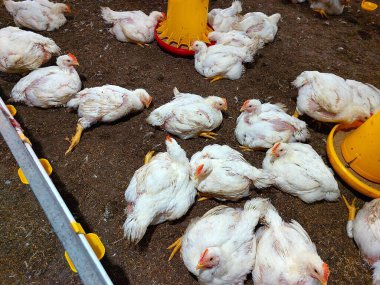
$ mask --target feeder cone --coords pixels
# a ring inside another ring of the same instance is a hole
[[[178,48],[184,47],[189,50],[193,41],[199,40],[209,44],[210,42],[207,36],[212,29],[207,25],[208,7],[208,0],[169,0],[166,19],[160,23],[157,29],[158,37],[168,45]]]
[[[380,140],[380,112],[372,116],[364,123],[359,126],[355,123],[350,125],[344,124],[336,125],[332,130],[327,139],[327,153],[331,164],[336,172],[345,182],[356,190],[367,196],[374,198],[380,198],[380,153],[378,144]]]

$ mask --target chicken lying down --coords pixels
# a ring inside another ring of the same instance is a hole
[[[274,179],[267,171],[258,169],[249,164],[239,152],[226,145],[221,145],[216,144],[206,146],[203,150],[194,154],[190,160],[192,177],[196,183],[196,187],[202,196],[209,197],[213,197],[222,201],[227,200],[235,201],[241,198],[249,196],[249,192],[251,184],[260,189],[270,186]]]
[[[239,20],[241,11],[242,11],[242,6],[240,1],[238,0],[234,0],[231,6],[225,9],[216,8],[216,9],[211,10],[208,14],[208,24],[212,27],[214,31],[222,32],[226,32],[231,31],[234,24]]]
[[[182,259],[187,269],[197,277],[200,284],[211,285],[230,284],[243,285],[248,275],[252,270],[255,262],[256,248],[256,241],[254,230],[270,203],[267,199],[256,198],[246,202],[243,209],[236,209],[221,205],[210,210],[201,217],[193,219],[187,228],[184,235],[171,246],[169,248],[174,248],[171,258],[176,251],[181,248]]]
[[[225,78],[232,80],[236,80],[241,77],[245,70],[243,62],[253,62],[253,54],[255,54],[257,50],[257,45],[255,43],[248,47],[238,47],[218,44],[207,47],[205,43],[200,41],[194,41],[192,48],[195,52],[194,59],[194,65],[197,72],[204,76],[212,82]]]
[[[52,56],[52,55],[60,53],[60,49],[55,42],[51,39],[29,31],[24,31],[16,27],[7,27],[0,30],[0,71],[10,73],[22,73],[39,68],[43,64],[47,62]]]
[[[183,139],[187,139],[199,136],[214,139],[217,134],[210,132],[221,125],[223,118],[222,111],[227,110],[227,99],[214,96],[211,96],[204,98],[198,95],[187,93],[180,93],[177,88],[174,88],[174,100],[159,107],[152,112],[147,119],[147,121],[150,125],[160,127],[168,132],[177,136]]]
[[[273,41],[277,33],[278,29],[278,23],[281,17],[282,16],[278,13],[268,16],[266,14],[259,12],[252,12],[244,15],[242,19],[234,25],[234,29],[245,32],[248,36],[252,38],[256,37],[264,41],[264,43],[268,43]]]
[[[115,35],[116,39],[122,42],[129,42],[137,44],[141,46],[145,44],[151,43],[154,39],[154,30],[158,22],[159,21],[163,20],[164,16],[161,12],[155,11],[152,12],[148,15],[141,11],[132,11],[118,12],[114,11],[107,7],[102,7],[102,16],[106,23],[114,25],[110,29],[111,34]]]
[[[258,285],[301,284],[310,285],[327,284],[329,273],[329,267],[320,257],[317,252],[315,244],[311,240],[309,236],[299,223],[293,220],[289,223],[284,222],[276,210],[272,207],[267,209],[266,214],[264,218],[266,226],[259,228],[256,233],[257,240],[256,259],[252,274],[254,283]]]
[[[15,24],[19,27],[25,27],[37,31],[52,31],[57,29],[64,25],[67,21],[64,13],[70,13],[71,11],[70,6],[63,3],[54,3],[47,0],[32,0],[20,1],[4,0],[4,4],[9,13],[13,16]]]
[[[367,203],[356,213],[355,198],[351,205],[348,203],[345,197],[343,197],[345,203],[349,210],[349,220],[347,224],[347,233],[349,237],[354,239],[363,257],[368,264],[374,268],[373,276],[373,285],[380,285],[380,198],[375,199]]]
[[[306,114],[316,120],[324,122],[351,123],[355,121],[365,121],[372,114],[380,110],[380,90],[369,84],[365,84],[352,80],[345,80],[340,77],[330,73],[321,73],[317,71],[303,71],[292,84],[298,88],[298,92],[296,113],[300,115]]]
[[[295,143],[277,143],[272,148],[267,151],[265,159],[263,161],[262,167],[269,172],[275,177],[275,186],[281,190],[287,193],[298,197],[306,203],[310,203],[322,200],[335,201],[340,197],[340,192],[332,170],[326,166],[322,159],[314,149],[309,144]]]
[[[29,106],[44,108],[57,107],[64,106],[81,88],[82,83],[78,74],[74,67],[75,65],[79,65],[75,56],[71,54],[67,54],[57,58],[57,66],[44,67],[33,71],[19,81],[14,87],[11,92],[12,100],[16,102],[22,102]]]
[[[283,142],[306,141],[310,135],[306,123],[298,119],[287,114],[286,109],[282,104],[272,104],[268,103],[262,104],[258,99],[246,100],[241,109],[242,114],[237,118],[237,125],[235,129],[235,135],[243,150],[248,151],[252,149],[258,149],[269,148],[278,142]]]
[[[309,0],[310,4],[310,8],[319,13],[323,17],[327,17],[327,14],[332,15],[338,15],[342,14],[345,6],[349,5],[350,0]]]
[[[124,235],[131,242],[136,243],[140,241],[144,235],[149,225],[154,225],[168,221],[175,220],[183,216],[194,202],[196,194],[196,190],[194,184],[190,178],[190,164],[185,152],[172,137],[167,136],[165,143],[166,143],[167,152],[163,153],[159,153],[155,156],[146,164],[138,169],[132,178],[128,187],[125,192],[125,197],[127,204],[127,218],[124,224]]]
[[[70,146],[66,152],[66,154],[70,153],[75,147],[79,143],[83,130],[98,122],[113,122],[131,113],[143,110],[144,107],[148,108],[153,98],[143,89],[137,89],[133,91],[114,85],[105,85],[100,87],[86,88],[78,93],[67,103],[67,107],[77,109],[79,118],[77,126],[76,132],[70,142]]]
[[[214,31],[208,34],[208,39],[217,43],[215,44],[219,44],[228,46],[232,46],[242,48],[248,48],[253,57],[258,50],[264,47],[264,41],[257,37],[250,38],[245,32],[233,30],[225,33]]]

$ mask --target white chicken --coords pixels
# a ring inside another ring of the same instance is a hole
[[[214,31],[209,33],[208,36],[209,40],[216,42],[218,44],[243,48],[248,48],[251,52],[254,56],[258,50],[264,47],[264,41],[256,37],[250,38],[245,32],[233,30],[225,33]]]
[[[349,220],[347,224],[347,233],[349,237],[354,239],[366,262],[374,268],[373,279],[373,285],[380,285],[380,198],[375,199],[367,203],[356,213],[355,198],[350,205],[343,195],[343,199],[349,211]]]
[[[71,141],[66,154],[70,153],[79,142],[82,134],[83,130],[98,122],[112,122],[121,118],[131,113],[143,110],[144,107],[148,108],[153,98],[143,89],[137,89],[133,91],[114,85],[105,85],[100,87],[87,88],[78,93],[67,103],[67,107],[71,108],[78,109],[78,115],[80,118],[77,125],[76,132]]]
[[[285,113],[285,107],[281,104],[272,104],[268,103],[262,104],[259,100],[253,99],[245,101],[240,111],[243,112],[237,119],[237,125],[235,129],[235,135],[239,143],[244,146],[241,148],[244,150],[268,148],[272,147],[276,142],[283,142],[306,141],[310,135],[306,123]]]
[[[192,48],[195,52],[194,59],[194,65],[197,72],[204,76],[212,82],[225,78],[232,80],[236,80],[240,78],[245,71],[245,67],[243,66],[243,62],[253,62],[253,55],[257,49],[256,43],[249,47],[242,47],[229,46],[218,44],[207,47],[205,43],[200,41],[194,41]]]
[[[298,222],[293,220],[289,223],[284,222],[277,212],[273,207],[268,207],[264,220],[267,225],[257,230],[256,235],[258,240],[257,245],[256,259],[253,272],[253,278],[254,284],[276,285],[285,284],[326,285],[329,277],[329,267],[320,257],[317,252],[316,247],[307,233]]]
[[[310,8],[319,13],[323,17],[327,17],[327,14],[334,15],[338,15],[342,14],[345,6],[349,5],[350,0],[309,0],[310,4]]]
[[[59,28],[66,23],[66,19],[64,13],[70,13],[71,11],[70,7],[66,4],[62,3],[54,3],[47,0],[32,0],[20,1],[4,0],[4,4],[9,13],[13,16],[15,24],[19,27],[25,27],[33,30],[40,31],[51,31],[55,30]]]
[[[158,22],[162,20],[164,16],[161,12],[155,11],[151,12],[148,17],[143,11],[132,11],[118,12],[114,11],[107,7],[102,7],[102,16],[106,23],[113,25],[110,31],[119,41],[124,42],[129,42],[137,44],[143,46],[153,41],[154,39],[154,30]]]
[[[250,185],[253,183],[255,187],[260,188],[270,187],[274,179],[267,171],[258,169],[249,164],[239,152],[226,145],[221,145],[215,144],[207,146],[201,151],[194,154],[190,161],[192,177],[196,183],[196,187],[202,196],[211,197],[221,200],[230,200],[235,201],[244,197],[249,196]]]
[[[51,39],[29,31],[24,31],[16,27],[7,27],[0,30],[0,71],[10,73],[23,73],[27,71],[37,69],[43,64],[50,60],[51,56],[60,52],[60,49],[55,42]]]
[[[210,210],[200,218],[193,219],[182,237],[169,247],[169,249],[174,248],[171,258],[179,248],[181,248],[182,258],[187,269],[197,277],[200,284],[209,285],[233,284],[238,285],[243,285],[246,279],[248,274],[252,271],[255,260],[256,248],[256,241],[254,230],[260,218],[264,215],[266,210],[270,203],[267,199],[255,198],[245,203],[244,209],[236,209],[221,205]]]
[[[51,66],[37,69],[33,71],[19,81],[12,90],[11,95],[13,101],[18,102],[22,102],[29,106],[44,108],[57,107],[64,106],[81,88],[82,83],[78,74],[74,67],[74,66],[79,64],[75,56],[69,53],[69,54],[61,56],[57,58],[57,66]]]
[[[330,73],[321,73],[317,71],[303,71],[292,84],[298,88],[298,92],[296,114],[300,115],[305,114],[319,121],[326,122],[351,123],[358,120],[364,121],[372,114],[370,113],[380,108],[380,91],[370,85],[365,86],[364,84],[358,86],[356,82],[348,80],[346,81],[340,77]]]
[[[262,167],[269,172],[275,177],[275,186],[281,190],[287,193],[298,197],[306,203],[310,203],[322,200],[335,201],[340,197],[340,192],[332,171],[323,161],[316,151],[309,144],[295,143],[277,143],[272,148],[267,151],[265,159],[263,161]]]
[[[125,192],[125,198],[127,202],[127,218],[124,224],[124,236],[130,241],[136,243],[140,241],[144,235],[149,225],[153,225],[177,219],[183,216],[194,202],[196,194],[196,190],[193,182],[190,178],[190,164],[185,152],[172,137],[167,136],[166,141],[167,152],[158,154],[152,158],[149,162],[137,170],[132,178],[130,183]]]
[[[216,9],[211,10],[208,14],[208,23],[215,31],[222,32],[226,32],[231,31],[233,26],[239,19],[240,15],[239,15],[242,10],[242,6],[240,1],[239,0],[235,0],[229,8],[223,9],[218,8]]]
[[[245,32],[248,36],[252,38],[254,37],[258,38],[262,40],[266,43],[272,42],[277,34],[278,28],[278,23],[281,17],[282,16],[278,13],[268,16],[266,14],[259,12],[252,12],[244,15],[242,19],[234,25],[234,29]]]
[[[159,107],[152,112],[147,119],[147,121],[150,125],[160,127],[170,133],[178,136],[183,139],[187,139],[199,136],[214,139],[217,134],[210,132],[221,125],[223,118],[222,111],[227,110],[227,99],[214,96],[211,96],[204,98],[198,95],[187,93],[180,93],[177,88],[174,88],[174,100]]]

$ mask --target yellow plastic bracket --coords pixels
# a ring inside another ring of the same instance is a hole
[[[91,233],[86,234],[83,228],[80,223],[79,223],[75,221],[71,223],[71,225],[75,233],[80,234],[84,234],[88,242],[99,260],[100,260],[104,257],[105,253],[105,248],[98,235]],[[70,267],[73,272],[77,273],[77,271],[68,254],[66,250],[64,256]]]
[[[12,105],[6,105],[7,108],[13,117],[17,114],[17,109]]]
[[[50,176],[53,171],[53,169],[50,163],[47,159],[41,158],[43,159],[39,159],[40,162],[44,168],[47,174]],[[20,179],[23,184],[29,184],[29,183],[23,172],[21,168],[19,168],[18,171],[18,175]]]

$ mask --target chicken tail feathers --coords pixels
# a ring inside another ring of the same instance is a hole
[[[307,79],[304,73],[306,72],[304,72],[300,74],[292,83],[292,84],[294,87],[299,88],[305,85],[306,83],[307,85]]]
[[[251,212],[253,211],[259,213],[259,217],[264,217],[266,214],[267,210],[273,207],[269,200],[270,199],[257,197],[246,202],[244,206],[244,211],[247,212]]]
[[[76,96],[78,95],[75,96],[67,102],[66,107],[76,109],[79,107],[80,101],[80,96]]]
[[[101,11],[102,17],[105,21],[108,24],[110,24],[115,23],[113,22],[119,19],[115,16],[115,12],[109,8],[107,7],[101,7]]]
[[[152,125],[153,126],[162,126],[165,122],[165,118],[162,116],[157,112],[153,111],[148,117],[146,120],[148,124]]]
[[[281,18],[281,14],[277,13],[274,14],[269,17],[269,21],[274,25],[278,25],[277,24]]]
[[[266,188],[267,188],[273,185],[275,179],[274,177],[269,171],[265,170],[258,169],[259,173],[253,181],[254,186],[259,189]]]
[[[124,232],[124,236],[129,242],[137,244],[143,237],[149,225],[150,221],[145,221],[142,219],[131,215],[130,217],[129,215],[123,226]]]
[[[265,214],[264,219],[265,223],[271,227],[280,227],[283,222],[282,218],[281,218],[276,209],[272,206],[273,207],[268,208]]]
[[[3,0],[3,4],[8,12],[13,13],[16,9],[17,11],[17,3],[13,2],[15,1],[7,0]]]

